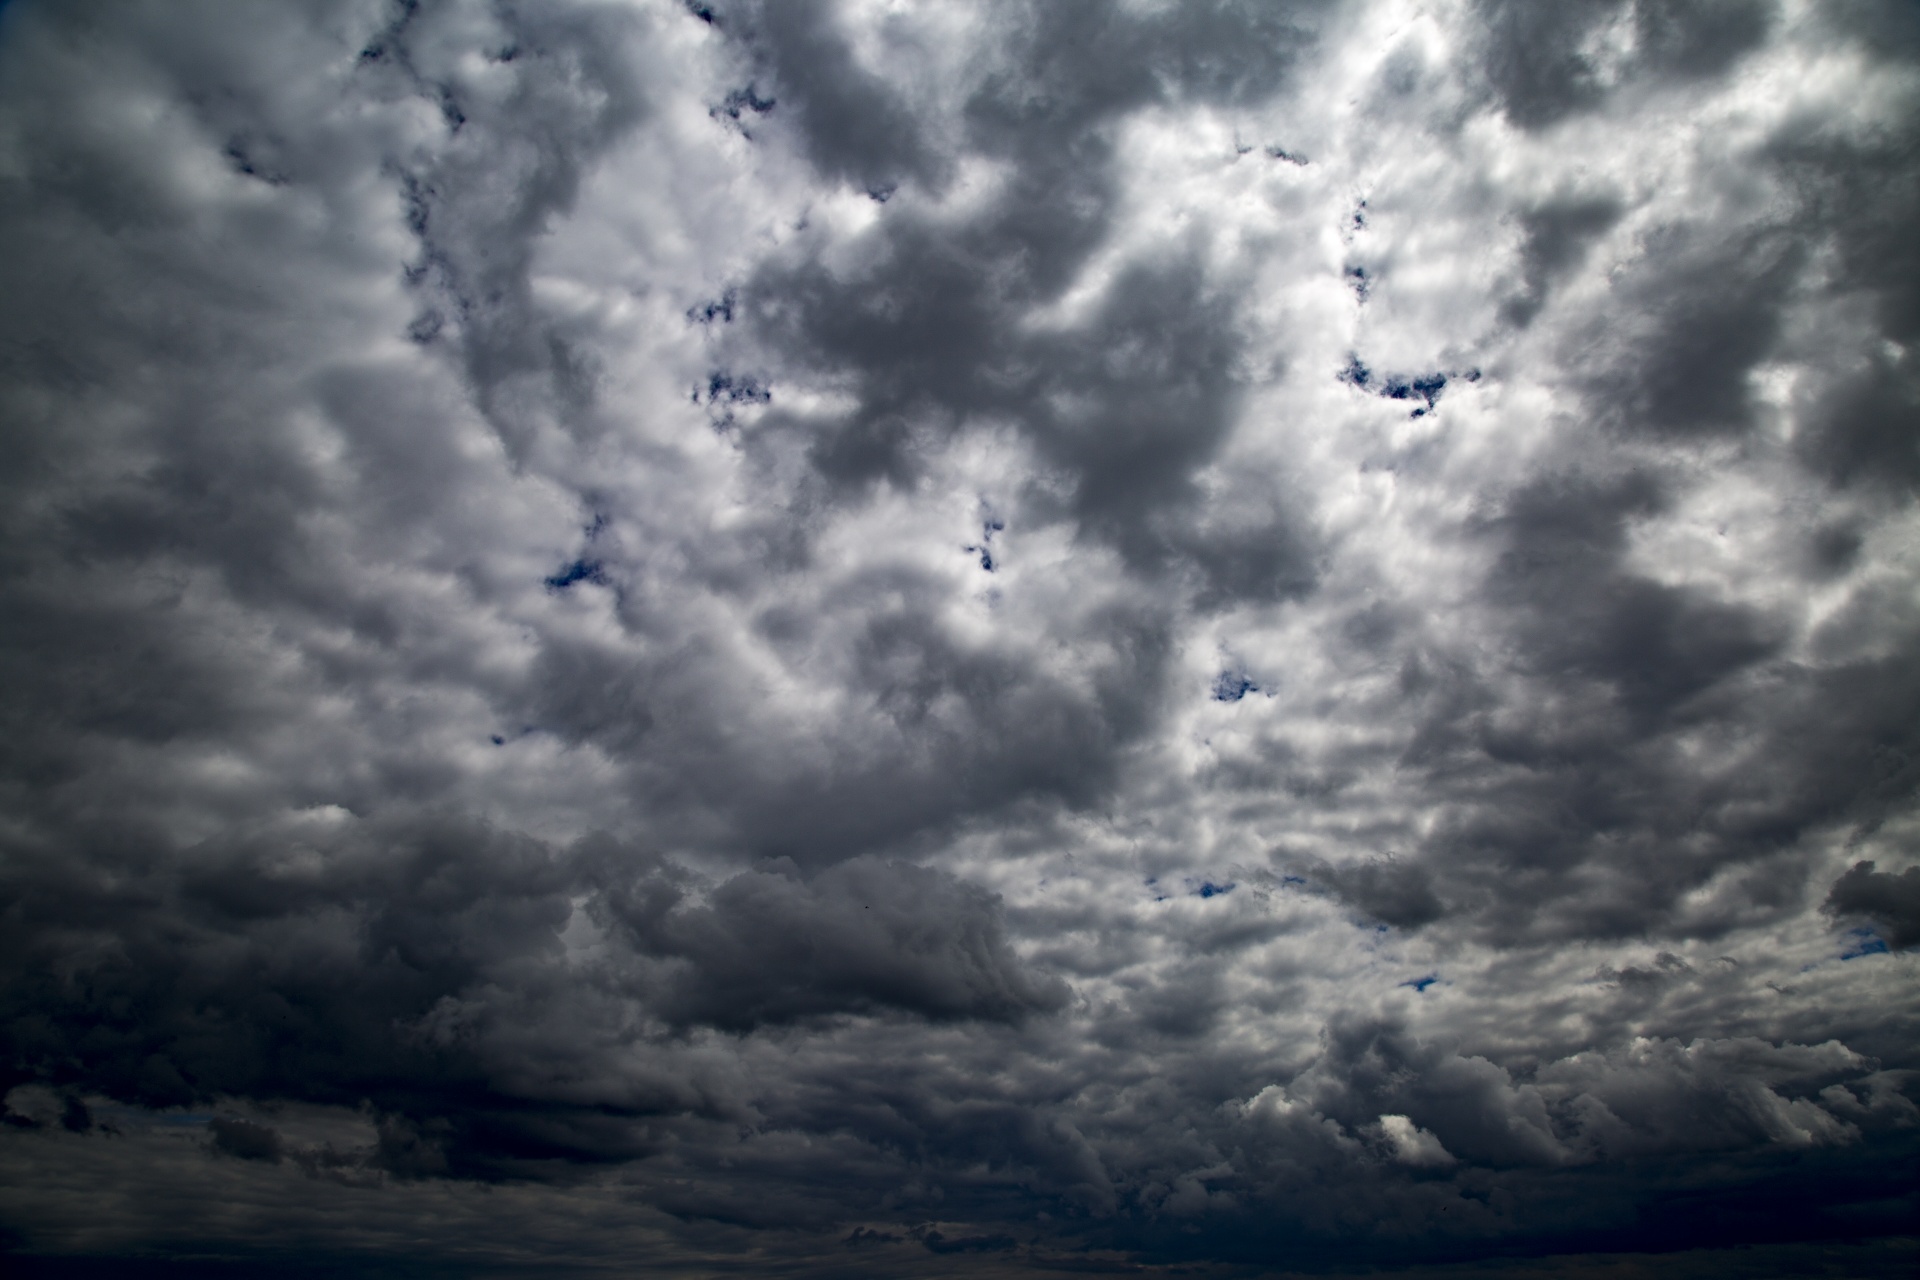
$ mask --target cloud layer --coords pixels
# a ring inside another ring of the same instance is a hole
[[[344,1259],[349,1265],[1001,1273],[1158,1265],[1414,1266],[1498,1256],[1855,1243],[1857,1268],[1900,1270],[1920,1121],[1920,804],[1920,257],[1920,28],[1905,5],[1738,0],[1340,4],[416,3],[74,6],[20,1],[0,16],[0,411],[13,463],[0,474],[0,1014],[4,1246],[21,1257]]]

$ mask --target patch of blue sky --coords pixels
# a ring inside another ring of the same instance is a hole
[[[603,586],[606,582],[602,562],[583,558],[576,560],[544,579],[544,584],[549,590],[560,591],[583,581]]]
[[[1848,931],[1845,936],[1845,946],[1838,959],[1847,961],[1870,955],[1889,953],[1889,946],[1874,930],[1866,928],[1856,928]]]
[[[1215,679],[1211,687],[1211,696],[1214,701],[1225,702],[1237,702],[1243,700],[1249,693],[1260,692],[1260,686],[1244,673],[1223,671]]]

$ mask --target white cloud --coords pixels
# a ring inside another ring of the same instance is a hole
[[[1382,1115],[1377,1125],[1393,1148],[1395,1158],[1406,1164],[1418,1167],[1443,1167],[1458,1163],[1433,1134],[1414,1125],[1408,1117],[1400,1115]]]

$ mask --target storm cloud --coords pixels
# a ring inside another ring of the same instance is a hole
[[[0,967],[0,1249],[28,1273],[501,1272],[956,1274],[1497,1266],[1543,1276],[1629,1253],[1678,1275],[1835,1263],[1867,1276],[1909,1269],[1920,1094],[1920,373],[1920,28],[1906,4],[1744,0],[1188,4],[333,0],[282,6],[14,1],[0,18]]]

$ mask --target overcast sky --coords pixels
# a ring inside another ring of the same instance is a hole
[[[100,1275],[313,1274],[1041,1275],[1136,1268],[1218,1276],[1479,1262],[1504,1276],[1578,1272],[1558,1256],[1662,1252],[1672,1276],[1831,1263],[1856,1276],[1910,1274],[1920,1109],[1920,10],[1905,0],[1379,0],[1375,3],[341,0],[291,4],[14,0],[0,15],[0,1248],[58,1275],[74,1255],[131,1260]]]

